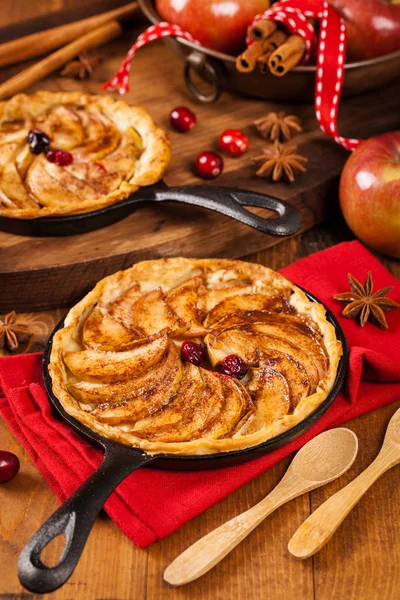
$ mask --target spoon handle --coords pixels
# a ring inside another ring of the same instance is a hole
[[[164,580],[175,586],[186,584],[200,577],[217,564],[269,515],[281,505],[303,493],[304,481],[301,490],[296,477],[290,477],[286,475],[266,498],[248,510],[228,521],[197,541],[176,558],[167,568],[164,573]]]
[[[297,558],[302,559],[309,558],[320,550],[329,540],[346,517],[373,483],[386,471],[400,461],[399,452],[394,447],[384,446],[374,461],[356,478],[345,487],[332,496],[305,520],[289,541],[288,548],[291,554]]]

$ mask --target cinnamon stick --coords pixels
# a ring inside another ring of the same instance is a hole
[[[258,41],[263,40],[270,36],[277,28],[277,24],[274,21],[266,19],[261,19],[249,27],[247,33],[248,37],[252,40]]]
[[[305,43],[302,37],[297,35],[291,35],[278,49],[273,52],[269,59],[269,68],[272,74],[279,76],[283,76],[300,62],[305,52]]]
[[[264,42],[264,48],[266,52],[273,52],[285,42],[287,41],[288,36],[286,32],[279,30],[275,30]]]
[[[43,55],[63,46],[107,22],[114,20],[122,21],[128,19],[139,9],[136,1],[119,8],[68,24],[25,36],[21,38],[0,44],[0,66],[13,64]]]
[[[258,58],[264,53],[264,41],[254,41],[242,54],[237,57],[236,62],[236,67],[239,72],[249,72],[253,71],[256,66]]]
[[[269,72],[269,59],[272,53],[273,52],[266,52],[257,59],[257,64],[261,73],[264,74],[268,72]]]
[[[105,23],[93,31],[82,36],[30,67],[0,85],[0,99],[7,98],[24,90],[60,68],[67,62],[83,51],[98,47],[110,41],[120,35],[122,29],[120,24],[116,21],[110,21]]]

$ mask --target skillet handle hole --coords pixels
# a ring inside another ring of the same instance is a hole
[[[60,533],[47,544],[43,549],[40,555],[40,560],[45,567],[51,568],[57,566],[61,562],[64,550],[67,543],[66,537],[64,533]]]

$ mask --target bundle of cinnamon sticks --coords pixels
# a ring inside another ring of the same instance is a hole
[[[53,52],[43,59],[14,76],[0,85],[0,99],[4,99],[24,90],[53,72],[61,68],[69,61],[84,51],[95,48],[105,44],[119,36],[122,30],[120,22],[130,19],[139,7],[135,1],[118,8],[88,18],[33,34],[14,40],[0,44],[0,67],[13,64]]]
[[[258,21],[248,28],[248,35],[252,42],[242,54],[237,57],[236,63],[236,67],[238,71],[245,73],[252,72],[257,66],[261,73],[271,72],[273,74],[280,77],[284,75],[296,66],[302,59],[306,49],[304,41],[302,37],[297,35],[290,35],[284,30],[279,28],[276,22],[266,19]]]

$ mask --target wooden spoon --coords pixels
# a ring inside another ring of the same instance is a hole
[[[267,497],[250,509],[222,525],[199,540],[187,549],[168,566],[164,573],[164,578],[168,583],[178,586],[193,581],[207,572],[218,563],[272,512],[285,503],[309,491],[324,485],[342,475],[354,462],[358,449],[358,439],[352,431],[344,428],[340,428],[327,431],[319,435],[306,444],[296,455],[282,479]]]
[[[292,555],[300,559],[305,559],[315,554],[325,545],[352,509],[373,483],[385,472],[400,462],[400,409],[398,409],[390,420],[381,450],[375,460],[355,479],[345,487],[325,501],[317,510],[308,517],[295,533],[289,542],[288,548]]]

